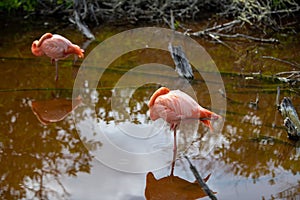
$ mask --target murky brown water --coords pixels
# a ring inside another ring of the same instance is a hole
[[[149,63],[159,63],[173,67],[173,62],[168,52],[154,49],[144,49],[128,53],[117,59],[106,69],[96,68],[86,72],[93,73],[103,73],[95,89],[88,88],[88,81],[81,87],[86,88],[82,93],[83,103],[75,112],[75,126],[72,115],[68,115],[64,120],[43,125],[32,111],[31,106],[32,102],[47,102],[56,99],[72,99],[73,85],[82,60],[78,60],[74,66],[71,57],[59,62],[59,81],[54,83],[55,68],[47,57],[34,57],[30,51],[31,42],[47,31],[54,31],[67,37],[75,43],[82,45],[85,39],[72,27],[61,28],[56,24],[31,26],[25,23],[4,21],[1,28],[0,49],[1,64],[0,95],[0,152],[1,166],[0,193],[1,199],[30,199],[34,197],[41,199],[145,199],[146,173],[133,173],[117,169],[126,165],[133,160],[116,158],[112,150],[106,150],[107,138],[117,147],[136,159],[136,163],[132,162],[132,169],[139,168],[147,169],[158,165],[166,167],[151,170],[157,180],[169,175],[172,156],[172,135],[166,126],[161,130],[154,129],[159,123],[149,121],[147,102],[150,96],[159,87],[155,83],[143,85],[136,90],[125,87],[116,87],[124,75],[127,79],[144,80],[151,77],[164,78],[174,83],[174,88],[184,88],[186,82],[175,75],[160,71],[156,74],[138,72],[127,74],[134,67]],[[281,36],[285,43],[276,46],[267,44],[248,43],[243,41],[233,41],[228,44],[235,48],[234,52],[221,45],[210,43],[203,40],[198,41],[210,55],[221,73],[228,99],[226,102],[227,108],[223,129],[219,132],[210,133],[202,124],[183,125],[179,134],[179,153],[175,168],[175,175],[190,182],[194,182],[194,177],[182,153],[190,156],[201,175],[211,174],[208,184],[212,190],[217,192],[218,199],[274,199],[299,197],[299,172],[300,168],[299,159],[300,153],[296,143],[288,140],[286,132],[282,125],[283,121],[275,106],[276,92],[277,85],[282,87],[281,97],[286,96],[291,97],[297,110],[300,110],[300,102],[299,95],[288,88],[288,86],[273,79],[265,77],[281,71],[293,70],[291,66],[276,61],[260,58],[264,55],[272,56],[300,63],[299,35],[292,37]],[[190,83],[199,102],[207,108],[211,108],[211,99],[205,83],[199,73],[195,73],[195,80]],[[99,44],[107,38],[127,28],[103,27],[95,30],[97,40],[90,44],[86,50],[86,57]],[[163,153],[154,160],[143,160],[147,153],[156,149]],[[257,108],[249,106],[251,101],[255,101],[258,94],[259,103]],[[99,127],[93,127],[94,132],[90,132],[90,127],[95,125],[95,120]],[[254,72],[261,72],[264,76],[251,75]],[[223,98],[217,90],[214,95]],[[224,109],[215,111],[224,115]]]

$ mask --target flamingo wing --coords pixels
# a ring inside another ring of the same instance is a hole
[[[185,93],[179,90],[172,90],[169,94],[170,98],[169,96],[170,101],[169,104],[181,119],[194,118],[198,118],[200,117],[199,112],[200,107],[198,103],[191,97]]]
[[[180,119],[180,117],[178,117],[177,113],[170,107],[166,105],[164,100],[160,98],[156,99],[157,103],[153,105],[150,109],[150,116],[151,120],[157,120],[155,119],[161,118],[168,122],[168,123],[172,123],[175,121],[181,120]]]
[[[210,120],[215,120],[221,117],[220,116],[202,107],[191,97],[187,94],[179,90],[165,90],[168,88],[163,88],[156,91],[151,98],[149,103],[150,111],[150,119],[155,120],[161,118],[171,124],[171,128],[179,124],[181,120],[199,120],[203,122],[207,126],[211,128]]]
[[[166,121],[170,123],[177,122],[177,123],[182,119],[196,117],[194,118],[198,118],[200,116],[195,116],[197,113],[199,105],[189,96],[186,94],[178,90],[173,90],[166,94],[158,96],[155,100],[154,106],[150,107],[150,116],[152,120],[154,120],[158,118],[162,118],[166,120]]]
[[[53,59],[60,59],[65,57],[68,56],[65,52],[67,51],[69,46],[73,44],[70,41],[63,37],[59,35],[54,34],[52,38],[45,40],[41,46],[43,50],[46,55]]]

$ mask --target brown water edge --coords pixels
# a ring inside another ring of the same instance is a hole
[[[54,67],[48,58],[38,58],[31,55],[30,48],[31,42],[50,28],[46,27],[40,28],[32,27],[27,30],[22,25],[17,28],[1,30],[1,75],[0,83],[1,149],[1,199],[29,198],[33,197],[51,199],[144,199],[144,194],[146,174],[134,174],[117,171],[94,159],[87,151],[85,147],[93,151],[101,148],[101,143],[84,138],[74,126],[72,116],[68,117],[63,121],[44,126],[40,124],[31,110],[29,101],[51,99],[59,97],[71,99],[74,80],[81,61],[72,66],[72,57],[60,62],[60,76],[57,86],[54,81]],[[264,197],[269,200],[273,196],[285,195],[286,190],[299,191],[299,152],[297,144],[288,140],[282,124],[282,119],[275,107],[276,89],[279,85],[283,89],[281,95],[291,97],[297,110],[300,110],[298,94],[291,91],[287,85],[274,80],[252,76],[251,72],[260,72],[265,75],[271,75],[277,72],[291,70],[290,66],[270,60],[261,59],[262,54],[299,62],[299,36],[288,36],[285,43],[278,46],[237,41],[230,42],[237,50],[236,54],[225,47],[202,40],[198,40],[207,50],[219,68],[224,82],[227,96],[234,101],[228,100],[224,129],[220,134],[221,142],[217,144],[215,149],[204,156],[199,156],[202,150],[200,142],[208,132],[200,124],[198,132],[200,139],[196,139],[192,145],[184,145],[180,148],[194,158],[192,161],[203,176],[213,173],[207,184],[216,192],[219,199],[258,199]],[[124,55],[106,70],[99,83],[99,88],[93,93],[98,94],[96,109],[99,119],[112,126],[114,119],[111,113],[111,90],[119,79],[130,69],[141,64],[155,62],[173,66],[172,60],[167,52],[151,50],[141,50]],[[130,113],[136,124],[149,123],[146,102],[158,85],[147,85],[135,91],[129,103]],[[191,83],[201,104],[210,107],[210,101],[205,84],[197,72],[195,80]],[[86,55],[98,44],[106,38],[127,28],[102,27],[99,30],[95,29],[97,40],[91,44],[86,51]],[[194,178],[185,161],[180,158],[176,163],[175,174],[191,182]],[[59,31],[79,45],[84,41],[81,35],[70,26]],[[130,151],[132,143],[116,138],[120,132],[114,132],[111,137]],[[154,177],[158,179],[169,175],[169,168],[154,171]],[[258,93],[260,99],[257,110],[249,106],[250,101],[254,101]],[[171,133],[166,133],[167,144],[171,145]],[[83,122],[89,122],[88,115],[78,117]],[[182,131],[181,138],[186,135]],[[165,76],[160,73],[155,76]],[[177,78],[166,76],[171,79]]]

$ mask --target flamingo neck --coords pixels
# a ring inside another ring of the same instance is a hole
[[[52,38],[54,36],[50,33],[45,33],[40,39],[37,44],[37,47],[40,47],[45,40],[48,39]]]
[[[150,107],[154,105],[156,98],[162,95],[169,93],[170,91],[169,89],[165,87],[163,87],[159,88],[151,97],[148,105]]]

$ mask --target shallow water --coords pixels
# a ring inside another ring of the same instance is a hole
[[[233,51],[222,45],[202,40],[198,40],[217,66],[224,84],[224,88],[214,78],[215,73],[208,73],[209,69],[194,67],[195,80],[188,82],[177,76],[173,69],[174,64],[167,51],[147,47],[127,53],[117,58],[107,67],[99,64],[104,56],[116,52],[95,52],[99,44],[116,34],[129,28],[122,27],[101,27],[93,30],[97,39],[85,49],[85,60],[77,60],[73,66],[73,57],[59,61],[59,81],[54,82],[55,68],[47,57],[34,57],[30,51],[32,41],[39,38],[46,31],[56,32],[67,37],[73,42],[82,45],[86,40],[71,26],[66,27],[50,21],[49,25],[37,24],[33,26],[28,22],[18,22],[3,20],[1,32],[1,43],[0,116],[1,173],[0,189],[1,199],[29,199],[35,197],[39,199],[145,199],[146,173],[152,171],[155,178],[160,179],[169,175],[172,156],[173,135],[162,121],[150,122],[147,104],[151,95],[160,85],[169,84],[172,89],[181,89],[194,96],[200,104],[222,115],[223,119],[215,123],[213,132],[197,122],[182,124],[178,136],[179,150],[175,167],[175,175],[190,182],[195,179],[183,155],[188,155],[202,176],[212,173],[207,183],[219,199],[262,199],[299,198],[299,172],[300,168],[299,159],[300,153],[296,143],[287,139],[287,134],[283,126],[283,120],[275,106],[277,87],[281,87],[281,97],[286,96],[291,97],[296,109],[300,111],[298,90],[291,90],[289,86],[269,76],[278,72],[292,70],[291,66],[272,60],[260,56],[272,56],[300,63],[299,35],[281,36],[283,44],[275,45],[254,43],[243,41],[231,41],[227,43],[236,50]],[[83,103],[63,120],[45,125],[41,123],[31,109],[32,102],[43,102],[55,99],[73,99],[79,94],[82,98]],[[115,40],[119,47],[131,39],[120,41]],[[227,100],[222,96],[219,89],[225,89]],[[258,96],[259,100],[258,107],[251,106]],[[155,42],[164,44],[169,38],[164,38]],[[203,67],[212,64],[203,62]],[[164,187],[159,191],[164,192]]]

